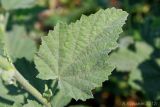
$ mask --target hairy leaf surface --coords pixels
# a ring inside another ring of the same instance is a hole
[[[80,99],[85,100],[93,97],[91,90],[96,87],[101,86],[103,81],[107,80],[111,72],[114,68],[114,66],[111,66],[108,61],[108,53],[117,47],[117,40],[119,35],[122,31],[122,27],[124,24],[128,14],[120,9],[110,8],[112,9],[101,10],[96,13],[89,16],[82,16],[80,20],[75,23],[71,23],[70,25],[60,23],[56,25],[54,31],[50,31],[47,37],[42,37],[42,44],[38,53],[35,59],[36,67],[39,71],[38,77],[42,79],[53,79],[51,80],[57,79],[60,90],[66,95],[71,97],[77,100]]]

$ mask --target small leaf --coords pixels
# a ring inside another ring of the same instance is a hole
[[[49,102],[53,94],[52,93],[51,88],[50,90],[46,84],[45,85],[45,90],[43,94],[43,97],[47,99]]]
[[[134,41],[132,37],[128,36],[121,38],[119,41],[120,44],[119,45],[120,48],[129,48],[127,47],[134,43]]]
[[[144,42],[136,42],[136,47],[135,45],[137,54],[141,55],[143,59],[151,58],[150,57],[151,53],[153,52],[153,48],[148,44]]]
[[[101,86],[103,81],[108,80],[108,77],[111,73],[115,66],[111,66],[108,61],[108,56],[109,52],[117,47],[117,40],[119,35],[122,31],[122,27],[124,24],[128,14],[120,9],[110,8],[112,9],[101,10],[96,13],[89,16],[90,17],[84,16],[78,21],[69,25],[60,23],[55,27],[54,31],[50,31],[47,37],[42,37],[42,44],[39,51],[37,56],[35,58],[36,67],[39,71],[38,77],[46,80],[50,79],[55,80],[53,79],[58,79],[58,85],[60,89],[65,95],[73,98],[77,100],[79,99],[84,100],[88,99],[93,97],[91,90],[97,87]]]

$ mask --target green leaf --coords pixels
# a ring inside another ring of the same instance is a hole
[[[58,82],[59,81],[55,80],[51,82],[53,83],[51,85],[52,89],[53,95],[51,98],[51,105],[54,107],[63,107],[67,105],[71,100],[72,98],[65,95],[62,91],[57,88]]]
[[[47,99],[49,102],[50,100],[53,95],[52,90],[48,88],[47,84],[45,84],[45,91],[44,89],[43,97]]]
[[[42,107],[42,105],[41,105],[35,101],[29,100],[27,101],[29,102],[22,107]]]
[[[119,43],[119,47],[121,48],[128,48],[131,44],[135,43],[134,42],[133,38],[129,36],[126,36],[122,38],[119,40],[120,45]]]
[[[135,46],[136,48],[136,52],[130,50],[126,48],[121,48],[116,52],[112,53],[109,59],[110,63],[111,61],[113,65],[115,65],[118,71],[131,71],[137,68],[139,64],[146,60],[147,58],[148,60],[150,55],[153,51],[153,48],[144,42],[136,42]]]
[[[65,95],[62,91],[58,91],[54,97],[53,95],[53,99],[51,101],[52,106],[55,107],[63,107],[67,105],[71,100],[71,98]]]
[[[6,39],[5,40],[6,44],[5,49],[6,47],[7,53],[8,53],[10,57],[13,61],[13,62],[17,61],[15,60],[19,58],[23,58],[23,57],[30,61],[32,60],[35,53],[37,49],[36,50],[36,46],[35,42],[28,37],[26,32],[24,28],[20,26],[14,26],[13,30],[6,35]]]
[[[117,40],[119,35],[122,31],[122,27],[124,24],[128,14],[120,9],[110,8],[112,9],[101,10],[96,13],[89,16],[82,16],[81,19],[76,22],[69,25],[61,23],[55,26],[54,31],[50,31],[47,37],[42,37],[42,44],[39,51],[37,56],[35,58],[36,67],[39,71],[38,77],[42,79],[53,79],[51,80],[58,79],[58,85],[60,89],[67,96],[69,96],[77,100],[79,99],[84,100],[88,99],[93,97],[91,90],[97,87],[101,86],[103,81],[108,80],[108,77],[111,73],[115,66],[111,66],[108,61],[108,53],[117,47]]]
[[[8,10],[17,9],[22,9],[29,8],[35,5],[35,0],[1,0],[1,3],[4,9]]]
[[[151,57],[150,56],[153,51],[153,47],[152,47],[148,44],[144,42],[136,42],[136,46],[134,47],[136,47],[136,51],[138,55],[142,56],[142,59],[146,59]]]
[[[111,55],[109,61],[110,59],[110,63],[111,61],[113,65],[115,65],[118,71],[130,71],[134,69],[134,68],[138,66],[139,62],[139,56],[138,56],[133,52],[127,49],[123,48],[121,49],[119,49],[118,52],[116,52],[112,54]]]
[[[147,97],[151,99],[151,100],[155,100],[158,96],[160,92],[160,87],[159,85],[155,85],[155,83],[159,84],[159,81],[160,73],[156,66],[153,66],[153,65],[150,60],[150,56],[153,51],[153,49],[151,46],[144,42],[136,42],[135,47],[135,51],[132,51],[126,48],[121,48],[116,52],[111,54],[110,61],[111,62],[115,65],[116,65],[118,71],[130,71],[129,75],[129,79],[128,82],[130,86],[134,89],[141,91],[147,95]]]
[[[8,18],[8,14],[4,15],[5,14],[0,14],[0,55],[4,55],[4,42],[5,30]]]
[[[24,101],[24,94],[19,92],[21,91],[19,90],[18,89],[19,93],[18,93],[14,90],[17,89],[13,86],[10,86],[10,90],[8,90],[8,89],[3,83],[1,79],[0,80],[0,87],[1,89],[0,94],[0,98],[6,99],[6,100],[10,102],[23,103]]]

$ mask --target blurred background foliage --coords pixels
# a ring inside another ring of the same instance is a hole
[[[69,99],[64,101],[65,98],[59,93],[54,96],[60,100],[53,103],[58,107],[65,105],[56,105],[63,102],[69,107],[82,107],[78,105],[84,105],[83,107],[123,107],[160,107],[160,39],[160,0],[1,0],[0,13],[0,32],[1,36],[4,32],[7,36],[7,44],[6,44],[17,69],[23,74],[25,78],[29,80],[31,84],[35,86],[41,92],[45,91],[44,90],[43,84],[51,84],[50,82],[41,80],[34,77],[38,74],[37,73],[33,60],[34,55],[37,51],[41,42],[40,37],[47,34],[49,30],[53,30],[56,23],[61,22],[72,23],[79,19],[82,14],[89,15],[96,12],[101,8],[115,7],[122,9],[126,11],[130,14],[127,23],[124,27],[124,31],[121,35],[119,41],[120,47],[110,54],[111,56],[109,60],[112,60],[116,66],[116,68],[110,77],[110,80],[103,83],[103,87],[96,88],[93,92],[95,97],[94,99],[90,99],[84,102],[80,101],[71,100]],[[12,104],[19,94],[23,94],[23,97],[18,98],[20,102],[24,102],[24,98],[34,99],[29,95],[23,91],[16,88],[20,86],[6,87],[2,85],[2,81],[0,81],[0,90],[1,88],[5,91],[0,91],[0,103],[4,103],[8,97],[7,92],[14,97],[9,99],[9,104]],[[142,102],[146,104],[139,105],[135,105],[139,102]]]

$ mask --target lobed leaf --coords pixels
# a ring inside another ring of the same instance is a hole
[[[122,27],[124,24],[128,14],[120,9],[110,8],[112,9],[101,10],[96,13],[91,15],[88,17],[83,15],[80,20],[75,23],[71,23],[70,25],[60,23],[56,25],[54,31],[50,31],[47,37],[42,37],[42,44],[36,57],[35,56],[35,61],[36,67],[39,71],[39,78],[47,80],[52,79],[52,80],[57,79],[58,81],[58,85],[60,89],[65,95],[73,98],[77,100],[79,99],[84,100],[88,99],[93,97],[91,90],[102,85],[102,82],[108,79],[108,77],[111,73],[115,66],[110,65],[108,61],[108,57],[109,52],[117,47],[117,40],[119,35],[122,31]]]

